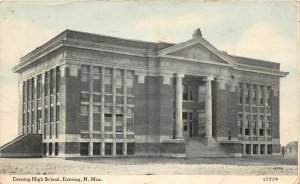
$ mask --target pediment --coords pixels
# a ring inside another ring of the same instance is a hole
[[[209,61],[218,63],[229,64],[218,56],[214,53],[205,48],[200,44],[199,43],[186,47],[182,48],[173,52],[171,52],[165,55],[180,57],[180,58],[196,60],[203,61]]]

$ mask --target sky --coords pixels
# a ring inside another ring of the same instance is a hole
[[[291,141],[298,140],[299,120],[298,109],[300,105],[298,97],[299,93],[298,89],[299,85],[297,58],[297,6],[291,2],[205,2],[195,1],[191,2],[173,1],[152,2],[148,1],[137,2],[133,1],[117,2],[107,2],[85,1],[81,2],[69,1],[57,1],[53,2],[45,1],[34,2],[34,1],[23,2],[5,1],[0,4],[0,145],[12,139],[17,136],[18,103],[17,92],[18,75],[12,72],[12,67],[18,64],[20,58],[66,29],[81,31],[137,40],[150,41],[160,41],[178,43],[191,39],[193,31],[197,28],[201,29],[203,37],[218,49],[233,55],[243,56],[281,63],[281,70],[290,73],[287,77],[281,79],[280,90],[280,129],[281,143],[286,144]]]

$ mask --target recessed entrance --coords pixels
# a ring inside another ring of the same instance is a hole
[[[193,137],[193,112],[184,112],[182,113],[183,125],[183,135],[185,139],[189,139]]]

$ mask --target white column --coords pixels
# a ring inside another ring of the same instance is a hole
[[[89,155],[92,156],[93,154],[93,140],[92,142],[93,136],[93,67],[94,66],[90,65],[89,82],[89,92],[90,96],[89,103],[89,139],[90,137],[89,142]]]
[[[206,134],[206,138],[210,139],[211,138],[212,140],[212,97],[211,82],[213,79],[213,77],[212,76],[208,76],[206,79],[206,98],[205,105],[206,123],[205,130]]]
[[[123,92],[124,96],[123,103],[124,107],[123,105],[123,132],[124,138],[123,151],[123,155],[127,155],[127,126],[126,128],[127,124],[127,69],[124,69],[123,82]]]
[[[182,107],[183,93],[182,78],[185,76],[182,74],[175,74],[176,82],[176,116],[175,136],[176,139],[182,139],[183,137],[182,133],[183,129],[182,114]]]
[[[102,141],[104,139],[105,135],[104,131],[105,117],[104,115],[105,111],[105,105],[104,107],[105,101],[105,97],[104,99],[105,93],[105,68],[106,67],[102,66],[101,71],[101,126],[100,128]],[[105,141],[101,142],[101,156],[104,156],[105,154],[105,142],[103,142]]]
[[[116,154],[116,68],[113,68],[112,85],[113,102],[112,113],[112,128],[113,144],[112,155],[115,156]]]

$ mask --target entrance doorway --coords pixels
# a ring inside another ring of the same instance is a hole
[[[182,116],[183,124],[183,135],[185,139],[189,139],[193,137],[193,112],[189,111],[185,111],[187,112],[183,112]]]

